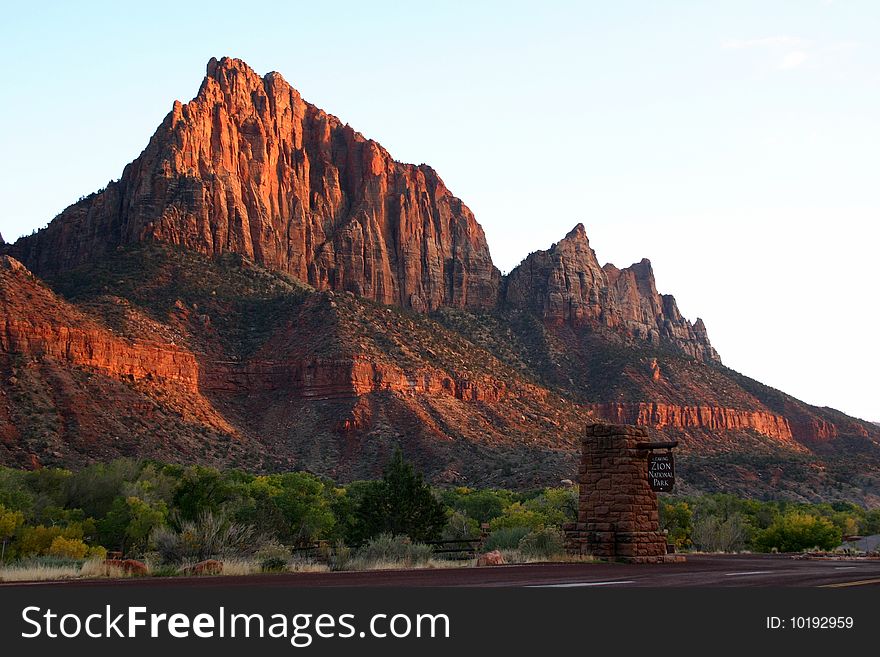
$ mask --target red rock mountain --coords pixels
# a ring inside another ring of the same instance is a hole
[[[547,251],[539,251],[532,254],[510,274],[506,282],[505,301],[511,306],[535,311],[549,323],[600,324],[620,331],[658,346],[664,341],[674,345],[698,360],[720,362],[717,352],[712,348],[701,318],[693,324],[682,317],[672,296],[658,294],[651,264],[647,259],[621,270],[610,263],[601,268],[590,245],[583,224],[578,224],[566,237]]]
[[[238,253],[265,267],[285,272],[320,289],[350,291],[369,299],[428,311],[439,307],[486,308],[496,305],[500,275],[491,260],[483,231],[468,208],[449,192],[431,167],[396,163],[384,148],[303,99],[277,72],[260,77],[241,60],[225,58],[208,62],[207,74],[196,97],[186,105],[176,102],[142,154],[126,168],[120,180],[65,210],[48,228],[18,244],[14,252],[36,274],[47,277],[98,258],[119,246],[155,239],[206,254]]]
[[[681,491],[726,490],[751,495],[880,503],[880,428],[832,410],[810,406],[722,366],[701,319],[692,324],[681,315],[672,296],[659,294],[649,260],[622,269],[598,263],[581,224],[550,249],[533,253],[503,279],[493,265],[482,230],[467,207],[447,190],[432,168],[396,163],[383,148],[302,99],[276,72],[260,77],[239,60],[212,60],[197,96],[186,105],[176,103],[141,155],[125,168],[121,179],[67,209],[40,231],[0,250],[0,462],[22,465],[70,464],[130,455],[268,470],[304,468],[343,480],[376,475],[390,450],[399,444],[436,482],[527,487],[573,477],[582,426],[599,418],[641,424],[682,441]]]

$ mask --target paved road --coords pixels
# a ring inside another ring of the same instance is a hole
[[[806,587],[825,586],[842,587],[880,586],[880,561],[818,561],[796,560],[780,555],[689,555],[686,563],[655,565],[605,564],[538,564],[469,568],[357,572],[272,574],[232,577],[153,578],[117,580],[113,585],[128,586],[275,586],[279,587],[442,586],[472,586],[487,587],[510,586],[595,587],[736,587],[797,586]],[[76,580],[45,585],[72,587],[107,585],[107,580]],[[6,586],[40,586],[40,583],[10,583]]]

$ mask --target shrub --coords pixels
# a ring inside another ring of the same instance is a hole
[[[162,526],[153,530],[150,538],[150,542],[157,555],[160,562],[165,564],[178,563],[184,559],[180,533],[167,526]]]
[[[177,566],[171,565],[162,565],[151,568],[150,574],[154,577],[171,577],[179,575],[179,570]]]
[[[679,549],[687,549],[691,544],[691,534],[693,530],[693,513],[688,503],[684,501],[675,503],[670,503],[662,499],[659,502],[660,528],[667,531],[667,542],[672,544]]]
[[[490,523],[490,528],[493,532],[498,529],[513,528],[517,527],[519,528],[536,529],[548,524],[545,515],[533,509],[528,508],[518,501],[504,509],[502,515],[494,519]]]
[[[699,518],[694,522],[691,535],[692,543],[701,550],[713,552],[734,552],[744,549],[748,536],[748,527],[742,515],[736,513],[724,519],[712,516],[704,516]]]
[[[464,540],[473,539],[479,537],[480,531],[479,525],[475,519],[471,518],[466,514],[458,511],[453,511],[450,515],[443,530],[442,537],[445,540]]]
[[[338,541],[328,560],[331,570],[338,571],[346,570],[350,566],[352,559],[352,550],[341,541]]]
[[[287,560],[279,557],[270,557],[262,560],[260,563],[260,568],[261,572],[282,572],[286,570],[287,566]]]
[[[106,548],[100,545],[89,547],[86,558],[90,559],[101,560],[105,560],[107,557],[107,552]]]
[[[485,551],[513,549],[518,548],[520,542],[526,535],[530,533],[531,529],[526,526],[515,526],[513,527],[503,527],[492,532],[486,541],[484,548]]]
[[[13,546],[19,558],[46,555],[56,537],[63,537],[67,539],[83,539],[82,525],[74,524],[67,527],[38,525],[33,527],[29,526],[20,527],[17,538]]]
[[[88,554],[89,548],[81,539],[69,539],[62,536],[56,536],[52,541],[47,552],[49,556],[74,559],[82,559]]]
[[[518,545],[519,551],[528,557],[539,558],[550,558],[564,554],[564,534],[558,529],[554,527],[542,527],[534,530],[523,536]]]
[[[395,536],[384,532],[370,540],[357,551],[357,559],[364,563],[397,564],[407,566],[427,564],[433,553],[431,546],[417,543],[412,543],[407,536]]]
[[[201,561],[211,558],[228,558],[253,556],[266,542],[265,538],[256,534],[254,527],[230,521],[222,515],[204,511],[196,521],[187,520],[180,522],[178,529],[162,526],[153,530],[150,541],[163,563],[179,563],[183,561]]]

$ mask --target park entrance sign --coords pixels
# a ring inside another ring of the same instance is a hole
[[[598,558],[635,563],[659,563],[685,560],[681,555],[667,553],[667,538],[659,523],[657,490],[669,491],[674,483],[674,467],[671,450],[678,445],[676,441],[660,442],[649,441],[647,428],[639,426],[596,423],[587,426],[581,441],[581,460],[579,466],[579,497],[577,522],[565,524],[566,550],[574,554],[588,554]]]
[[[654,492],[672,492],[675,482],[674,456],[671,452],[661,453],[650,452],[648,459],[648,472],[651,488]]]

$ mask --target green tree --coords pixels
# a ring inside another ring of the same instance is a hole
[[[547,488],[539,495],[524,502],[525,508],[536,512],[543,516],[545,525],[560,527],[567,522],[576,522],[578,509],[578,489],[573,487],[564,488]]]
[[[691,535],[693,528],[693,513],[689,504],[683,501],[673,503],[660,499],[659,504],[660,527],[667,531],[667,541],[681,550],[691,546]]]
[[[107,514],[99,523],[101,542],[106,545],[115,547],[123,552],[145,549],[149,538],[153,529],[164,524],[168,513],[165,503],[161,501],[151,504],[134,496],[116,498]]]
[[[236,499],[239,486],[214,468],[194,466],[185,470],[174,494],[173,503],[182,519],[195,520],[202,514],[206,512],[219,513],[223,505]]]
[[[5,560],[6,549],[8,540],[13,537],[16,531],[24,523],[24,515],[19,511],[15,511],[8,509],[2,504],[0,504],[0,539],[2,539],[2,552],[0,552],[0,564]]]
[[[467,540],[476,538],[480,536],[480,526],[476,521],[460,511],[451,511],[447,518],[447,522],[444,528],[442,536],[444,540]]]
[[[82,525],[77,522],[67,527],[38,525],[34,526],[22,526],[18,532],[15,541],[12,546],[15,550],[16,556],[20,557],[39,556],[47,554],[53,541],[60,536],[65,538],[82,540],[84,535]]]
[[[93,464],[67,476],[63,481],[63,505],[67,508],[80,508],[88,516],[99,518],[107,514],[118,496],[122,495],[124,486],[136,480],[142,468],[142,464],[132,459],[117,459],[110,462]]]
[[[880,509],[874,509],[867,512],[860,524],[860,532],[864,535],[871,535],[880,533]]]
[[[259,527],[262,531],[273,534],[280,540],[287,543],[308,543],[317,539],[327,537],[332,531],[335,520],[331,507],[330,494],[322,481],[310,473],[292,473],[276,474],[257,477],[245,487],[246,500],[235,515],[238,520]]]
[[[501,515],[504,509],[515,501],[514,495],[510,491],[496,490],[476,490],[464,487],[460,487],[443,491],[441,497],[444,503],[452,508],[465,514],[479,523],[487,522]]]
[[[0,466],[0,503],[8,509],[20,511],[29,518],[34,505],[34,496],[28,485],[26,472]]]
[[[356,512],[358,533],[361,541],[384,533],[407,536],[414,541],[434,540],[439,537],[446,522],[446,514],[444,505],[435,498],[431,489],[423,480],[422,476],[414,470],[413,466],[405,461],[400,450],[396,450],[391,460],[385,468],[382,479],[366,486]]]
[[[505,508],[501,515],[490,521],[490,529],[494,532],[500,529],[508,529],[518,527],[524,527],[532,530],[536,530],[547,525],[547,520],[544,514],[528,508],[522,502],[516,502]]]
[[[351,545],[360,542],[361,531],[357,513],[366,492],[371,488],[372,482],[356,481],[348,484],[344,487],[337,488],[332,492],[330,506],[335,519],[332,537]]]
[[[781,552],[795,552],[813,548],[832,549],[840,544],[842,536],[840,528],[835,526],[830,520],[800,511],[789,511],[778,518],[767,528],[759,533],[755,539],[755,546],[762,551],[770,551],[774,548]]]

